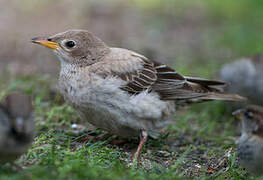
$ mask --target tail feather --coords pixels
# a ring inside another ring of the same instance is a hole
[[[227,94],[222,91],[224,90],[216,86],[226,86],[227,84],[226,82],[215,80],[211,80],[202,78],[186,76],[181,75],[172,69],[163,64],[155,63],[154,67],[157,73],[157,78],[156,82],[152,84],[152,90],[156,91],[160,96],[161,99],[165,100],[188,101],[206,101],[215,100],[238,101],[246,101],[246,98],[240,96],[236,94]]]
[[[208,93],[208,94],[202,97],[197,98],[201,100],[218,100],[233,101],[247,101],[247,98],[245,97],[243,97],[237,94],[232,94],[216,93]]]
[[[212,93],[205,96],[199,97],[191,99],[186,99],[177,101],[177,105],[182,106],[189,105],[195,103],[201,103],[214,100],[232,101],[236,101],[243,102],[247,100],[247,98],[240,96],[236,94],[218,94]]]
[[[195,98],[197,99],[202,101],[202,100],[206,101],[207,100],[216,100],[235,101],[245,101],[248,99],[237,94],[231,94],[225,93],[220,89],[212,86],[223,86],[227,85],[227,83],[222,81],[212,80],[205,79],[201,78],[189,77],[184,77],[187,79],[188,83],[188,84],[192,89],[193,91],[202,92],[203,90],[203,96]]]

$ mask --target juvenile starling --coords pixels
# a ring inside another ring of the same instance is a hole
[[[0,105],[0,164],[4,164],[8,162],[12,162],[18,158],[24,153],[26,152],[31,145],[33,139],[34,131],[34,124],[32,114],[32,110],[31,99],[29,96],[19,93],[13,93],[6,96],[6,97]]]
[[[237,119],[241,120],[241,134],[242,132],[238,145],[238,155],[240,164],[244,167],[251,172],[256,174],[258,175],[263,174],[263,158],[262,153],[263,155],[263,107],[255,106],[256,105],[251,105],[246,108],[247,109],[242,109],[238,110],[233,113],[236,117]]]
[[[88,31],[82,30],[71,30],[48,37],[39,37],[31,39],[33,42],[47,47],[53,50],[60,60],[61,66],[59,81],[59,88],[67,102],[75,108],[82,116],[82,117],[95,126],[117,135],[125,137],[141,137],[140,143],[133,159],[136,160],[141,148],[146,141],[148,135],[154,137],[158,136],[158,131],[170,123],[169,119],[175,110],[175,105],[177,101],[189,99],[208,100],[218,99],[219,100],[245,100],[241,97],[233,94],[225,94],[212,86],[221,86],[226,84],[223,82],[191,77],[186,77],[181,75],[171,68],[163,64],[148,59],[142,55],[126,49],[109,47],[101,40]]]

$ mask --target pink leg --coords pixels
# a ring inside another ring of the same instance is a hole
[[[136,162],[140,153],[141,150],[144,144],[146,143],[148,135],[147,131],[143,130],[141,132],[140,139],[140,143],[135,154],[134,153],[133,162]]]

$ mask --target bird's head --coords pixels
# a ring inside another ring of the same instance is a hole
[[[240,109],[234,112],[233,113],[236,119],[241,120],[242,132],[243,133],[249,134],[252,135],[257,135],[263,138],[263,108],[258,106],[252,105],[251,105],[244,109]]]
[[[109,49],[104,42],[95,36],[91,33],[85,30],[67,30],[69,31],[62,32],[49,37],[37,37],[32,39],[32,42],[39,44],[52,49],[62,62],[77,64],[82,65],[80,66],[90,65],[100,61],[109,50]]]

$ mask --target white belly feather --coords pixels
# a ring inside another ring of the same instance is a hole
[[[154,136],[158,130],[169,124],[168,115],[172,113],[175,109],[175,106],[173,102],[163,101],[160,100],[158,94],[153,92],[149,93],[145,91],[137,95],[133,96],[119,89],[123,82],[122,80],[111,77],[104,79],[98,76],[93,76],[84,82],[78,80],[77,76],[65,79],[62,82],[60,79],[60,89],[64,89],[63,95],[81,114],[87,121],[97,127],[101,128],[117,135],[130,137],[131,136],[138,136],[140,130],[144,129]]]

